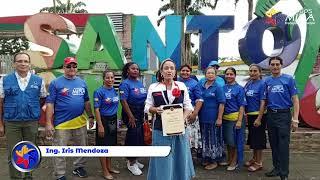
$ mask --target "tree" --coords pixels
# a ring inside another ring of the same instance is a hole
[[[165,4],[159,8],[158,12],[158,16],[160,16],[159,20],[157,22],[158,27],[160,24],[167,15],[181,15],[182,20],[184,19],[186,15],[203,15],[203,14],[200,10],[201,8],[208,7],[212,9],[214,9],[216,5],[216,1],[214,5],[213,3],[212,5],[211,0],[170,0]],[[184,34],[184,21],[181,22],[183,22],[181,26],[182,35],[181,44],[182,54],[181,58],[183,64],[191,64],[191,34]],[[165,13],[169,11],[172,9],[173,13]],[[160,0],[163,1],[165,0]]]
[[[253,0],[247,0],[248,4],[248,20],[249,22],[252,18],[253,12]]]
[[[80,1],[75,3],[72,3],[71,0],[67,0],[67,2],[66,3],[62,3],[61,0],[53,0],[54,6],[50,7],[45,7],[40,10],[40,12],[44,12],[59,13],[87,13],[89,12],[85,9],[86,5],[85,3]],[[57,6],[56,4],[57,1]],[[83,7],[85,8],[82,8]]]
[[[1,38],[0,41],[0,54],[2,55],[6,54],[9,55],[13,55],[17,53],[28,49],[29,47],[29,43],[25,37],[17,37],[11,38],[11,37],[9,38]]]
[[[192,53],[191,57],[191,61],[193,66],[198,65],[199,51],[197,48],[194,53]]]

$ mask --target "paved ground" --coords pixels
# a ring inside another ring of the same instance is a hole
[[[203,180],[201,179],[218,180],[275,180],[280,178],[270,178],[264,177],[264,173],[270,169],[271,165],[271,155],[270,151],[265,152],[264,169],[258,172],[252,173],[247,172],[246,168],[243,168],[236,172],[227,172],[224,167],[218,167],[217,169],[209,171],[202,168],[199,163],[195,160],[196,175],[196,179]],[[300,180],[320,180],[320,153],[291,153],[290,166],[290,174],[289,179]],[[103,180],[102,173],[100,169],[99,158],[88,158],[87,170],[89,174],[89,177],[85,179],[74,177],[72,174],[72,158],[69,158],[67,168],[68,166],[68,171],[67,178],[77,180]],[[114,175],[115,179],[122,180],[141,180],[146,179],[147,171],[147,167],[144,168],[142,176],[136,177],[129,173],[125,166],[125,158],[113,158],[112,160],[113,166],[120,170],[122,174]],[[52,175],[53,170],[52,167],[52,162],[50,158],[43,158],[40,167],[34,171],[35,179],[43,180],[48,179],[54,179]],[[8,179],[8,170],[6,158],[6,149],[0,149],[0,180],[4,180]],[[148,163],[148,158],[142,158],[141,160],[146,166]],[[246,157],[249,158],[250,153],[246,153]]]

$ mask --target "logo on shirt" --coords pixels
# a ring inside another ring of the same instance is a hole
[[[254,96],[254,90],[249,90],[246,92],[246,96],[252,96],[250,97]]]
[[[231,99],[231,95],[233,95],[231,93],[232,89],[228,89],[228,92],[225,93],[226,99]]]
[[[284,91],[283,85],[276,85],[272,87],[271,90],[272,93],[283,93]]]
[[[67,96],[68,94],[69,89],[65,88],[64,87],[61,91],[61,95],[63,96]]]
[[[74,88],[72,92],[72,95],[77,96],[81,96],[85,94],[85,89],[83,88]]]
[[[134,88],[133,92],[134,90],[134,94],[138,95],[139,93],[139,89],[138,88]]]
[[[117,97],[113,97],[113,102],[118,102],[119,100],[119,98]]]
[[[140,88],[140,93],[145,94],[146,93],[146,89],[144,88]]]
[[[214,92],[210,92],[209,95],[214,96],[215,96],[215,93]]]
[[[34,81],[32,85],[30,87],[35,89],[39,89],[37,82]]]
[[[109,104],[111,103],[111,98],[106,98],[105,101],[108,105]]]

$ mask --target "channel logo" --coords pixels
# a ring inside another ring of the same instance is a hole
[[[14,167],[18,170],[22,172],[29,172],[37,168],[40,163],[41,159],[41,154],[39,148],[31,142],[27,141],[22,141],[18,143],[17,143],[13,149],[12,148],[11,157],[12,157],[11,161]]]

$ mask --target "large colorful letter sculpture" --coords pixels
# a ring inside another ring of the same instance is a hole
[[[109,69],[121,69],[123,65],[124,61],[124,56],[122,52],[120,41],[118,39],[114,28],[111,19],[105,16],[91,16],[88,21],[84,31],[81,43],[79,49],[77,53],[77,58],[79,62],[79,69],[90,69],[90,62],[106,62]],[[101,47],[102,44],[102,50],[99,50]]]
[[[259,64],[266,69],[269,58],[263,53],[261,45],[261,35],[264,30],[270,28],[273,33],[275,41],[275,49],[278,50],[278,54],[285,60],[285,66],[289,65],[294,60],[293,58],[299,53],[300,33],[295,22],[284,21],[295,19],[291,17],[283,19],[284,15],[280,14],[273,15],[270,22],[270,17],[266,17],[266,12],[272,8],[279,0],[259,0],[256,5],[255,14],[259,17],[250,23],[249,22],[247,36],[239,41],[239,49],[241,56],[247,64],[255,63]],[[294,16],[299,16],[299,13],[305,13],[307,17],[307,30],[305,42],[303,49],[302,54],[295,72],[295,77],[299,91],[299,95],[301,98],[300,114],[303,120],[309,125],[316,128],[320,128],[320,114],[317,113],[316,100],[316,95],[320,88],[319,81],[319,76],[316,76],[309,79],[309,76],[315,63],[320,46],[320,13],[319,8],[320,6],[319,1],[299,0],[299,2],[304,9],[300,11]],[[259,32],[258,35],[258,42],[253,45],[252,36],[252,29]],[[311,19],[314,23],[310,23]],[[267,25],[269,21],[271,25]]]
[[[299,27],[295,24],[287,24],[285,19],[291,19],[280,13],[272,14],[272,16],[265,17],[268,10],[280,0],[258,0],[255,12],[258,18],[252,21],[245,27],[247,32],[245,38],[240,39],[239,44],[239,50],[242,58],[247,64],[256,63],[267,69],[268,56],[266,56],[262,49],[262,38],[264,30],[269,30],[273,33],[275,40],[274,48],[276,53],[285,60],[284,66],[291,64],[296,57],[300,49],[301,37]],[[316,95],[319,90],[319,76],[315,76],[309,79],[314,64],[320,47],[320,37],[319,33],[320,25],[320,14],[318,1],[304,0],[299,0],[307,15],[312,13],[315,24],[307,23],[307,32],[302,54],[298,65],[295,72],[295,77],[300,94],[301,100],[301,116],[306,123],[315,128],[320,128],[320,116],[317,112],[315,99]],[[72,22],[67,19],[55,14],[40,13],[30,17],[25,23],[25,35],[30,41],[48,48],[52,50],[51,56],[38,54],[38,58],[32,58],[32,64],[43,69],[49,70],[45,76],[52,78],[57,74],[56,69],[61,67],[63,58],[74,54],[70,52],[70,45],[63,39],[55,35],[54,32],[67,31],[71,33],[75,33],[76,29]],[[169,57],[175,61],[179,68],[181,60],[180,57],[181,52],[180,45],[182,20],[180,16],[170,16],[166,17],[166,40],[164,44],[156,31],[146,16],[133,16],[131,25],[132,29],[132,43],[133,61],[137,62],[144,71],[148,68],[148,42],[156,54],[160,62]],[[119,70],[124,64],[124,56],[116,33],[109,18],[102,16],[91,16],[87,22],[80,47],[76,53],[75,53],[79,60],[79,69],[90,69],[90,63],[99,62],[105,62],[109,68]],[[219,29],[230,30],[234,28],[234,16],[187,16],[186,25],[186,29],[187,33],[196,31],[201,33],[200,42],[200,52],[201,68],[205,68],[208,62],[218,57],[218,37]],[[101,77],[93,74],[85,74],[84,79],[95,82],[89,88],[90,92],[100,85]],[[102,49],[96,46],[99,45],[103,45]]]
[[[147,16],[133,16],[132,19],[132,51],[133,55],[132,57],[133,61],[139,64],[140,68],[144,70],[148,70],[148,63],[147,54],[148,56],[147,48],[149,43],[151,47],[161,62],[167,58],[171,58],[176,64],[179,67],[181,63],[181,48],[180,44],[181,36],[181,30],[180,30],[182,22],[181,20],[181,16],[167,16],[165,19],[166,25],[165,30],[166,40],[166,45],[163,44],[160,37]]]
[[[205,69],[211,60],[218,60],[218,54],[219,34],[219,30],[233,30],[234,28],[234,16],[187,16],[186,19],[187,23],[186,24],[186,31],[189,32],[198,32],[201,34],[200,39],[200,57],[201,69]]]
[[[44,69],[50,69],[57,68],[62,65],[64,57],[71,56],[69,46],[67,42],[61,38],[55,35],[54,32],[64,32],[75,33],[76,29],[73,23],[69,20],[61,16],[55,14],[47,13],[38,13],[28,18],[24,24],[24,30],[26,38],[30,41],[34,43],[52,49],[53,54],[49,53],[49,55],[42,56],[41,57],[39,53],[36,58],[31,58],[31,63],[37,67]]]
[[[291,64],[296,58],[299,52],[301,43],[301,35],[300,30],[298,25],[293,25],[292,29],[292,33],[289,33],[290,26],[286,24],[286,20],[287,16],[281,13],[277,13],[272,16],[274,23],[270,23],[270,21],[268,21],[269,17],[257,18],[250,22],[245,26],[246,36],[239,40],[239,49],[240,55],[243,61],[248,64],[254,63],[266,69],[270,66],[268,65],[269,57],[264,53],[262,45],[263,39],[263,35],[266,30],[270,30],[274,37],[274,52],[284,60],[283,65],[285,67]]]

